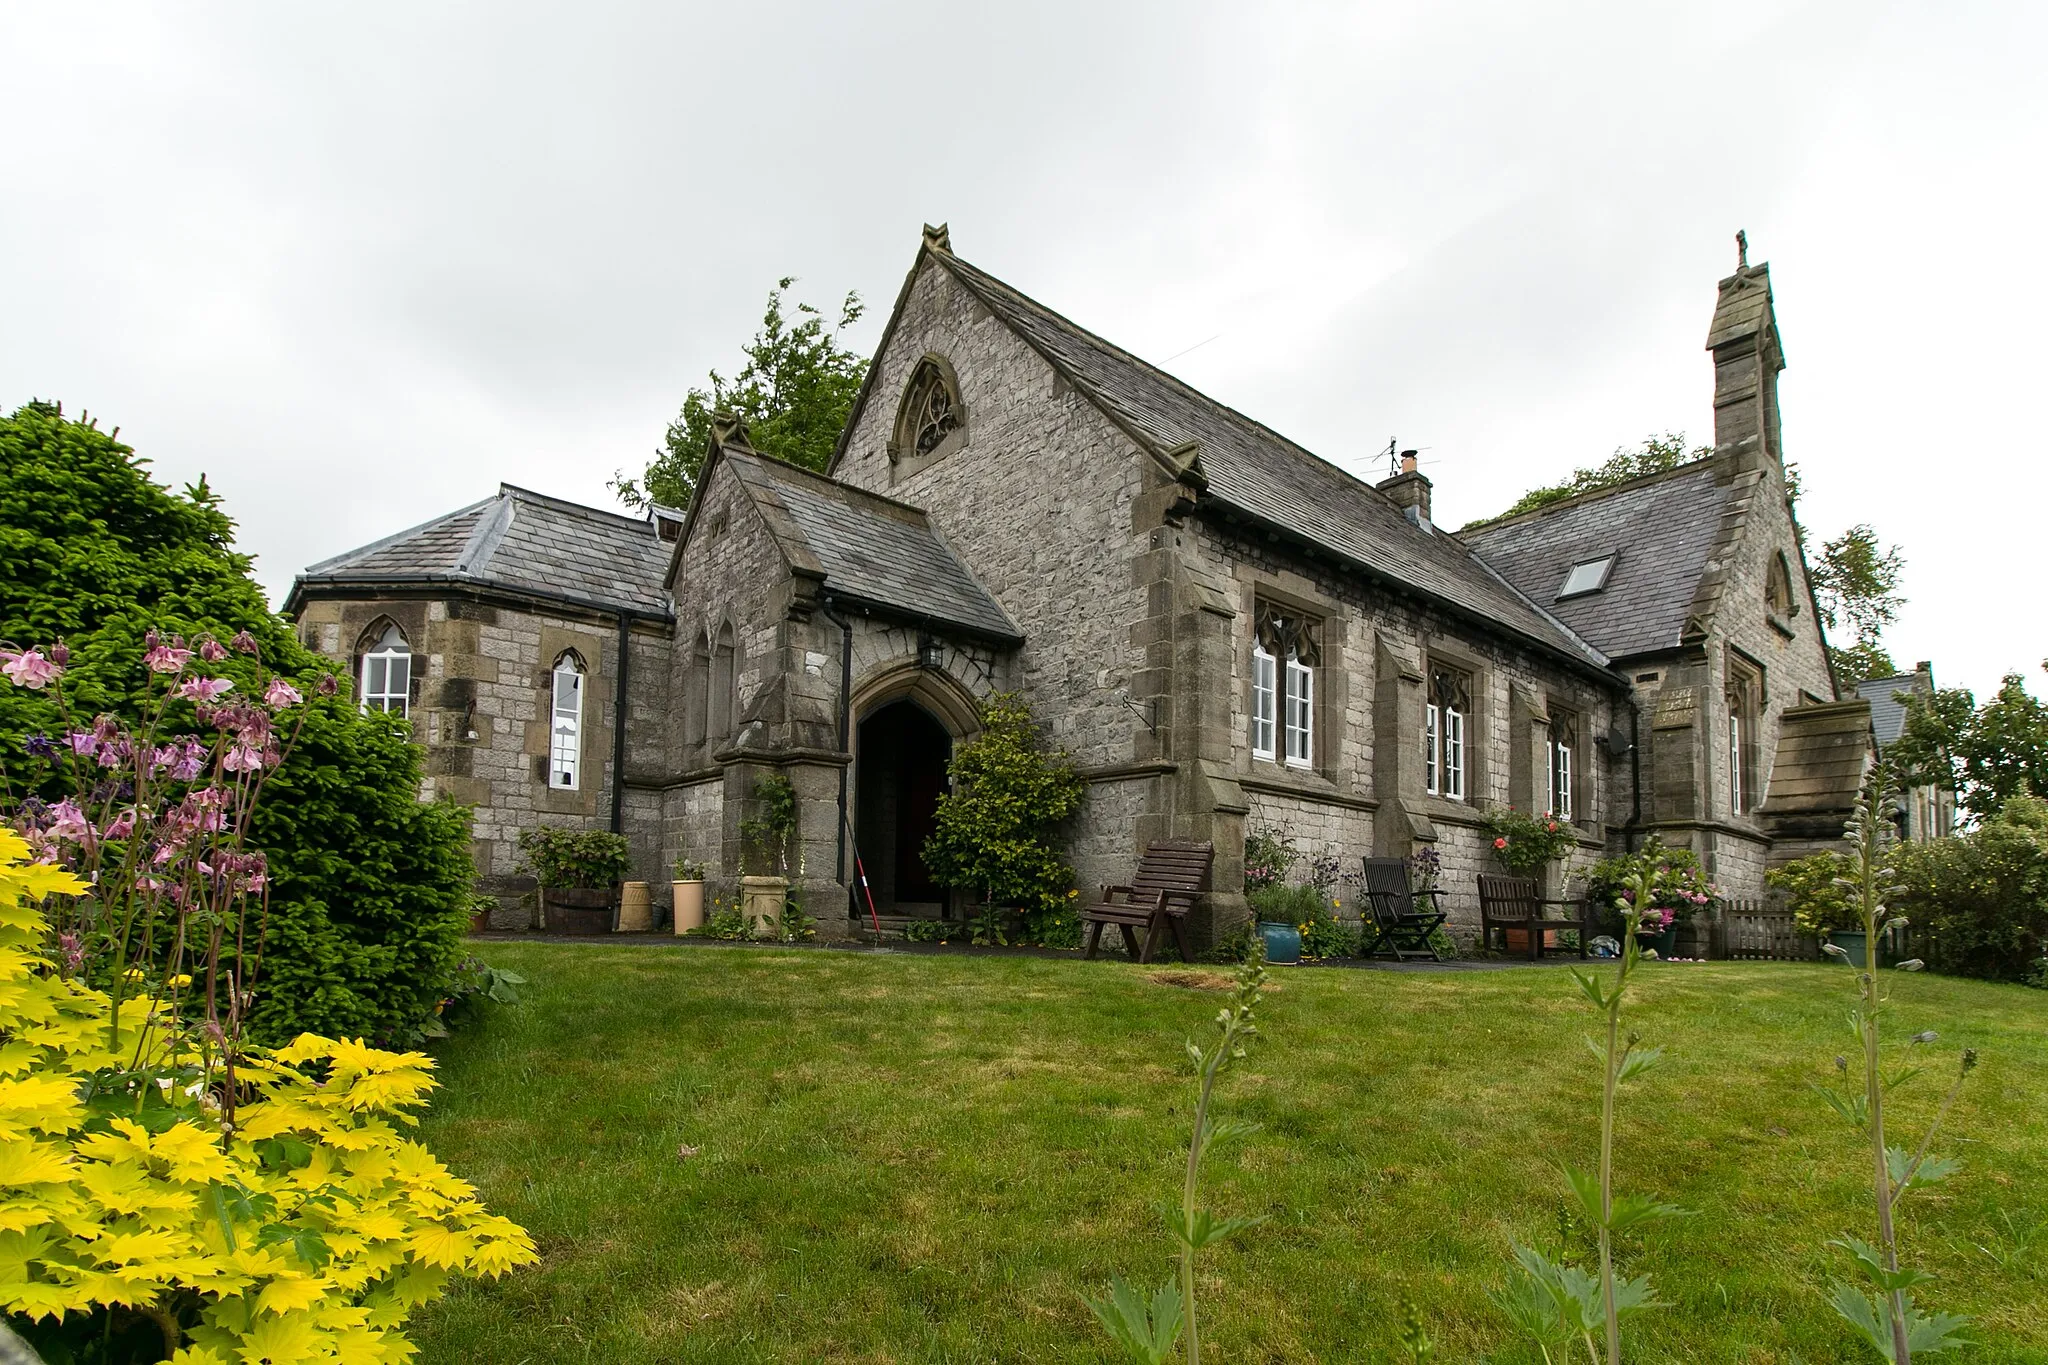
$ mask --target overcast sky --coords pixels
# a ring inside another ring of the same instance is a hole
[[[1441,522],[1457,526],[1654,430],[1711,436],[1711,367],[1701,344],[1738,227],[1771,265],[1789,364],[1782,385],[1786,450],[1805,473],[1804,520],[1823,538],[1863,520],[1906,550],[1908,607],[1889,639],[1895,658],[1981,692],[2048,655],[2042,594],[2044,337],[2048,7],[2037,3],[1190,5],[524,5],[8,5],[1,15],[0,406],[45,396],[114,424],[171,481],[208,475],[276,599],[299,567],[485,496],[501,480],[608,506],[607,477],[644,463],[688,387],[735,360],[777,275],[820,304],[857,289],[874,308],[850,339],[871,348],[927,222],[949,221],[959,254],[1343,465],[1373,475],[1390,437],[1423,450]]]

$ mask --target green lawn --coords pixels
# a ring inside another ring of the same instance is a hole
[[[1118,1272],[1155,1281],[1166,1273],[1168,1241],[1155,1208],[1177,1195],[1191,1097],[1181,1042],[1207,1029],[1220,998],[1119,963],[787,950],[491,943],[483,955],[530,977],[529,999],[443,1046],[443,1090],[424,1126],[431,1147],[537,1238],[544,1264],[456,1292],[417,1322],[425,1362],[841,1361],[940,1362],[1112,1360],[1081,1298]],[[1442,974],[1279,968],[1252,1058],[1222,1086],[1223,1112],[1264,1126],[1213,1160],[1212,1207],[1270,1219],[1207,1259],[1205,1355],[1219,1362],[1392,1361],[1394,1307],[1404,1295],[1426,1307],[1446,1361],[1534,1361],[1489,1302],[1515,1237],[1555,1248],[1563,1202],[1555,1161],[1594,1162],[1597,1067],[1581,1042],[1591,1013],[1563,972],[1550,968]],[[1840,1121],[1805,1086],[1850,1047],[1848,970],[1824,965],[1649,965],[1630,1016],[1667,1060],[1625,1092],[1617,1149],[1623,1185],[1700,1210],[1630,1249],[1625,1269],[1650,1274],[1672,1307],[1633,1327],[1630,1361],[1862,1360],[1820,1293],[1844,1262],[1824,1244],[1846,1230],[1873,1236],[1863,1158]],[[1906,1205],[1907,1258],[1941,1276],[1925,1299],[1979,1319],[1974,1361],[2048,1361],[2048,1246],[2003,1268],[1978,1248],[2010,1251],[2002,1210],[2022,1228],[2048,1220],[2048,994],[1897,973],[1892,1035],[1938,1027],[1943,1073],[1963,1044],[1982,1054],[1943,1148],[1966,1159],[1964,1173]],[[1928,1076],[1902,1091],[1903,1117],[1924,1116],[1941,1086]]]

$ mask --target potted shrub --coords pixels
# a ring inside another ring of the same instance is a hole
[[[1290,836],[1281,830],[1254,827],[1246,833],[1243,860],[1246,897],[1269,963],[1285,965],[1299,962],[1303,947],[1296,889],[1285,884],[1286,875],[1301,856]]]
[[[523,832],[518,842],[526,864],[541,888],[544,930],[575,935],[609,933],[616,888],[631,866],[626,838],[605,831],[543,827]]]
[[[673,928],[677,936],[687,935],[705,923],[704,885],[706,868],[704,864],[679,855],[672,868]]]
[[[490,927],[490,915],[498,906],[497,898],[479,890],[474,890],[471,895],[470,908],[470,932],[474,934],[488,931]]]
[[[1588,877],[1588,892],[1602,917],[1604,931],[1618,934],[1623,928],[1627,909],[1634,903],[1639,885],[1650,887],[1650,904],[1636,908],[1638,945],[1664,959],[1674,955],[1679,929],[1710,908],[1721,892],[1706,876],[1696,853],[1686,848],[1667,848],[1652,834],[1636,853],[1605,859],[1595,865]]]
[[[1557,819],[1551,812],[1539,817],[1508,807],[1494,807],[1487,813],[1484,825],[1494,859],[1513,876],[1537,878],[1540,892],[1550,865],[1570,855],[1577,839],[1568,822]],[[1527,930],[1507,929],[1507,946],[1510,953],[1528,950]]]
[[[1864,963],[1867,946],[1860,913],[1850,889],[1839,881],[1855,872],[1855,865],[1845,853],[1825,851],[1794,861],[1766,873],[1766,884],[1786,894],[1796,927],[1844,950],[1851,965]]]

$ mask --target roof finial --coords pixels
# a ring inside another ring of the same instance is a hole
[[[731,410],[722,408],[713,413],[711,419],[712,445],[717,446],[730,446],[749,451],[753,449],[744,419]]]
[[[935,227],[929,224],[923,226],[923,239],[926,246],[934,250],[950,254],[952,250],[948,225],[943,222]]]
[[[1746,231],[1738,230],[1736,234],[1736,242],[1738,249],[1738,270],[1747,270],[1747,244]]]

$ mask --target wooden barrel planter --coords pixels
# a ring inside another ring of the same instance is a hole
[[[596,935],[609,933],[612,927],[614,888],[549,888],[542,890],[545,932],[569,935]]]

